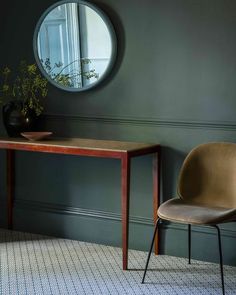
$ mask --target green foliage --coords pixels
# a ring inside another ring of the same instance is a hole
[[[92,62],[89,59],[85,58],[73,61],[69,64],[65,65],[61,62],[56,63],[52,66],[49,58],[46,58],[46,60],[41,60],[41,64],[42,63],[45,70],[52,80],[61,85],[67,87],[81,88],[82,86],[81,82],[81,78],[89,79],[93,78],[97,79],[99,78],[99,74],[95,72],[95,69],[89,70],[85,70],[85,66]],[[75,70],[73,66],[71,71],[70,67],[74,64],[79,62],[80,64],[76,70]]]
[[[40,99],[46,97],[48,90],[48,83],[46,79],[42,77],[37,68],[36,64],[27,64],[26,61],[21,61],[18,68],[18,72],[13,75],[13,71],[8,67],[6,66],[0,73],[2,80],[2,84],[0,88],[0,103],[4,104],[12,100],[17,100],[22,102],[22,113],[25,114],[30,110],[33,110],[38,117],[42,113],[43,109]]]

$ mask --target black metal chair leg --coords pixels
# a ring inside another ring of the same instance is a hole
[[[144,282],[145,278],[149,262],[151,254],[153,247],[154,242],[156,233],[158,228],[158,223],[159,225],[160,218],[158,218],[156,223],[153,236],[151,245],[148,256],[146,264],[144,273],[142,281],[142,285]]]
[[[191,264],[191,226],[192,225],[188,224],[188,263]]]
[[[223,268],[223,261],[222,252],[221,239],[221,235],[219,227],[216,225],[213,226],[217,229],[218,237],[219,250],[220,262],[220,268],[221,274],[222,290],[222,294],[225,295],[224,279]]]

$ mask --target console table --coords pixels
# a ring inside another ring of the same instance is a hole
[[[129,205],[130,183],[130,164],[131,158],[149,154],[153,154],[153,209],[154,223],[156,219],[159,200],[160,174],[160,144],[155,144],[102,140],[75,138],[70,138],[56,139],[52,138],[40,141],[30,141],[18,138],[0,138],[0,149],[6,149],[7,165],[7,201],[8,223],[8,228],[12,230],[13,224],[14,187],[14,153],[16,150],[33,152],[39,152],[59,154],[66,154],[92,157],[113,158],[121,160],[121,190],[122,240],[123,262],[123,269],[127,271],[128,263],[128,242],[129,220]],[[155,253],[158,254],[158,238],[156,235],[155,244]]]

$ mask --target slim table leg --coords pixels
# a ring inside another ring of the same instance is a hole
[[[130,159],[128,155],[125,155],[121,160],[121,185],[122,213],[122,241],[123,261],[123,270],[127,270],[128,266],[128,245],[129,225],[129,207],[130,187]]]
[[[157,218],[157,212],[159,204],[160,198],[160,148],[158,152],[154,154],[153,161],[153,214],[154,224],[156,224]],[[154,251],[157,256],[159,252],[159,237],[158,230],[155,237],[155,240]]]
[[[14,151],[12,150],[8,150],[6,151],[7,161],[7,215],[8,225],[8,229],[12,229],[13,225],[13,210],[14,192]]]

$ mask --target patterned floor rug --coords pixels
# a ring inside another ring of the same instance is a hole
[[[208,294],[221,294],[219,265],[195,261],[189,266],[186,259],[166,256],[151,256],[150,265],[146,278],[146,283],[142,286],[141,281],[147,253],[133,250],[129,250],[129,271],[121,271],[122,252],[120,248],[106,246],[70,240],[47,237],[33,234],[4,230],[0,230],[0,294],[25,295],[43,294],[47,295],[68,294],[90,295],[123,294],[145,295],[154,294],[166,295],[181,294],[191,295]],[[225,266],[225,277],[226,295],[236,294],[236,268]]]

